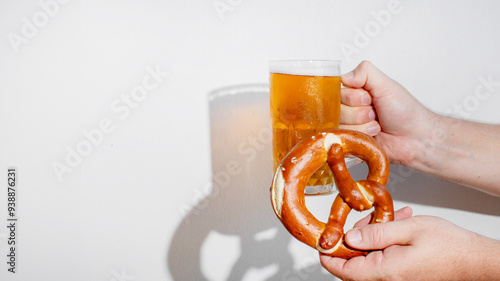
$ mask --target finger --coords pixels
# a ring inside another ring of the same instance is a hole
[[[373,216],[373,212],[371,212],[371,213],[354,224],[353,228],[356,228],[367,225],[369,224]]]
[[[333,275],[343,280],[345,279],[343,277],[344,273],[345,269],[344,269],[346,264],[348,260],[325,255],[325,254],[320,253],[320,262],[323,267],[329,272]]]
[[[395,212],[395,219],[393,220],[401,220],[412,217],[413,213],[413,211],[411,207],[407,206],[404,207]]]
[[[378,122],[376,121],[370,121],[370,122],[358,125],[354,125],[340,124],[339,127],[341,129],[353,130],[361,132],[371,136],[375,136],[379,134],[381,130],[381,128]]]
[[[341,88],[341,103],[350,106],[358,106],[369,105],[372,103],[372,99],[370,93],[363,89],[353,88]]]
[[[365,250],[371,250],[384,249],[392,245],[408,245],[413,238],[416,226],[410,218],[390,222],[366,225],[361,227],[352,229],[346,233],[345,238],[346,243],[353,248]]]
[[[377,274],[377,270],[383,269],[381,268],[380,263],[384,258],[380,256],[384,255],[385,251],[375,251],[366,256],[356,257],[348,260],[329,256],[320,253],[320,263],[325,269],[333,275],[343,280],[373,280]],[[395,212],[395,220],[403,220],[412,216],[413,210],[409,207],[404,207]],[[371,219],[372,213],[358,222],[357,224],[368,224]]]
[[[376,119],[376,115],[373,107],[369,106],[352,107],[347,105],[341,104],[341,110],[340,123],[343,124],[353,125],[366,123]]]
[[[394,214],[394,220],[399,220],[408,218],[412,216],[413,212],[411,208],[407,206],[397,210]],[[369,224],[373,216],[373,212],[370,213],[370,214],[365,217],[354,224],[353,228],[357,228]]]
[[[333,275],[343,280],[384,280],[381,278],[377,278],[377,276],[382,276],[380,272],[385,273],[384,268],[381,263],[384,259],[383,255],[384,255],[383,251],[374,251],[365,256],[360,256],[349,259],[348,260],[329,256],[320,253],[320,263],[325,269]]]
[[[390,78],[368,61],[363,61],[352,71],[341,76],[342,82],[345,86],[353,88],[363,88],[371,93],[371,95],[377,97],[377,95],[387,91],[384,91],[392,85],[397,84],[395,81]]]

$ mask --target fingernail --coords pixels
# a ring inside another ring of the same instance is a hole
[[[375,112],[372,108],[369,113],[369,120],[375,120],[376,116]]]
[[[360,244],[362,240],[362,236],[360,230],[356,229],[351,229],[353,230],[348,231],[345,238],[347,241],[349,245],[355,245]]]
[[[364,95],[361,99],[362,104],[365,105],[370,105],[371,103],[371,97],[368,95]]]
[[[367,129],[368,134],[373,136],[379,133],[379,125],[377,124],[374,124],[370,125]]]

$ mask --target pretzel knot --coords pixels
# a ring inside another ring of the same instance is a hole
[[[285,227],[295,238],[327,255],[344,258],[350,258],[356,256],[365,255],[369,252],[352,249],[345,243],[343,227],[351,209],[362,211],[375,207],[371,223],[377,223],[390,221],[394,219],[393,203],[391,196],[384,186],[386,185],[389,177],[389,163],[388,158],[372,137],[356,131],[338,129],[317,134],[295,146],[281,162],[275,173],[271,189],[271,199],[274,211]],[[331,208],[329,217],[326,224],[318,220],[306,209],[304,191],[308,180],[317,169],[322,166],[326,161],[329,165],[339,192]],[[353,155],[365,161],[369,168],[367,179],[354,182],[345,164],[344,155]]]

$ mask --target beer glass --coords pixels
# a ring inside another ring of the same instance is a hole
[[[275,170],[283,158],[298,142],[319,132],[323,132],[332,129],[338,128],[340,116],[340,97],[341,79],[340,62],[331,60],[313,61],[275,61],[269,61],[270,83],[270,106],[273,135],[273,161]],[[332,174],[327,163],[320,167],[309,180],[305,191],[305,195],[326,194],[333,192],[334,186]]]

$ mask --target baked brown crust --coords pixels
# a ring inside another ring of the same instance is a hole
[[[367,252],[350,248],[344,241],[343,227],[351,209],[362,211],[375,207],[373,218],[370,223],[376,223],[392,221],[394,217],[392,197],[385,187],[389,178],[389,163],[388,158],[372,137],[356,131],[336,129],[314,135],[300,143],[290,151],[277,168],[271,188],[271,199],[274,211],[285,227],[295,238],[325,254],[338,257],[347,258],[367,254]],[[313,173],[327,161],[334,176],[335,183],[339,192],[331,208],[329,218],[326,224],[315,218],[306,208],[304,193],[307,182]],[[344,155],[351,155],[360,158],[367,164],[369,169],[367,179],[355,182],[351,177],[345,163]]]

